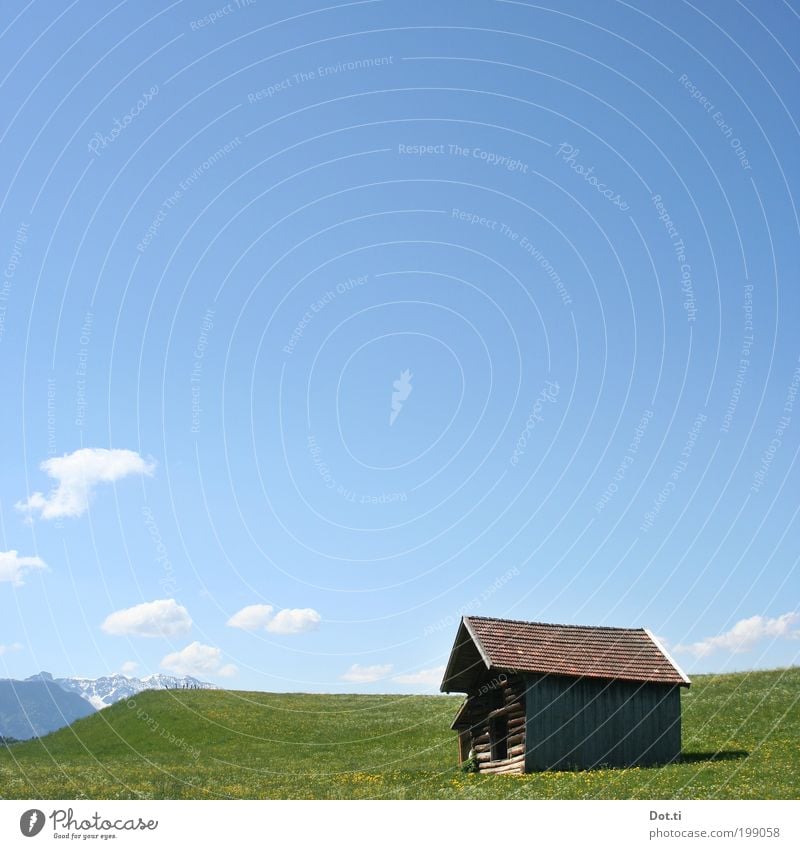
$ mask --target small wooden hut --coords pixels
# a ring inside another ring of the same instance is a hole
[[[440,690],[467,694],[450,728],[458,732],[460,763],[472,756],[483,773],[521,773],[538,771],[660,764],[678,759],[681,749],[681,687],[689,687],[691,682],[648,629],[560,625],[471,616],[462,618]]]

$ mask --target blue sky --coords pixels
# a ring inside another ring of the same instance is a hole
[[[0,77],[5,102],[0,215],[0,360],[4,377],[0,492],[0,667],[3,675],[185,672],[239,688],[323,691],[433,691],[462,613],[566,623],[649,627],[689,673],[791,665],[800,651],[798,318],[798,4],[563,2],[556,11],[521,2],[144,3],[68,4],[54,20],[35,3],[4,4]]]

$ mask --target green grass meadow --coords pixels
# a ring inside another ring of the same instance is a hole
[[[448,727],[460,702],[459,697],[367,695],[326,695],[187,690],[146,692],[45,737],[0,749],[0,796],[7,798],[78,799],[353,798],[426,799],[565,799],[584,798],[619,799],[800,798],[800,666],[785,670],[696,677],[690,690],[683,694],[683,762],[661,767],[544,773],[525,776],[482,776],[463,773],[457,766],[456,736]]]

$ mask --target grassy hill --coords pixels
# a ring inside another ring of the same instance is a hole
[[[518,777],[464,775],[456,765],[456,740],[448,725],[461,701],[456,697],[283,694],[180,690],[143,693],[43,738],[0,749],[0,794],[6,798],[786,798],[800,798],[800,667],[785,670],[716,676],[698,676],[683,697],[684,762],[659,768],[550,773]]]

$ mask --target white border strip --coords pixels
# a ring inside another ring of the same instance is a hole
[[[797,834],[800,812],[797,801],[729,800],[530,800],[521,798],[527,791],[518,790],[517,800],[465,799],[454,803],[442,800],[374,800],[370,799],[308,800],[206,800],[0,801],[0,840],[5,849],[22,849],[50,845],[53,838],[79,838],[117,835],[119,845],[144,849],[169,849],[215,845],[235,849],[263,844],[264,824],[268,822],[273,845],[325,846],[331,844],[331,834],[347,834],[350,849],[371,849],[379,833],[381,849],[453,845],[452,826],[454,814],[466,821],[506,821],[514,815],[536,818],[537,843],[611,849],[641,849],[647,847],[738,849],[749,846],[789,847]],[[21,831],[21,818],[34,807],[46,817],[39,844]],[[747,830],[780,832],[778,839],[743,839]],[[128,819],[135,825],[140,819],[156,827],[123,832],[118,829]],[[93,825],[96,816],[112,828],[80,827],[84,819]],[[499,782],[513,783],[512,777],[496,776]],[[303,841],[298,841],[298,823],[302,828]],[[72,814],[72,827],[67,827],[67,814]]]

